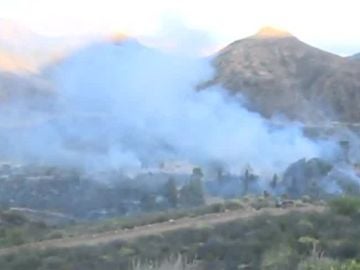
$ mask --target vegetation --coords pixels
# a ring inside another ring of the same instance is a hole
[[[190,181],[186,184],[184,185],[180,191],[180,201],[183,206],[197,206],[201,205],[205,203],[203,186],[202,182],[203,174],[202,170],[199,168],[194,168],[193,171]]]
[[[330,202],[330,209],[322,213],[310,213],[292,212],[283,216],[260,215],[252,219],[232,222],[216,226],[205,226],[141,238],[133,242],[118,241],[108,245],[93,247],[82,247],[59,250],[48,250],[41,252],[22,252],[21,256],[13,255],[0,257],[0,268],[12,270],[20,269],[35,270],[68,270],[132,269],[188,269],[254,269],[299,270],[360,270],[360,247],[357,242],[360,237],[360,213],[347,207],[339,207],[354,202],[355,198],[342,198]],[[192,210],[195,215],[201,213],[195,211],[224,211],[230,207],[244,207],[245,202],[233,201],[217,204]],[[182,255],[181,264],[177,257],[178,253]],[[246,198],[250,202],[252,198]]]
[[[47,237],[48,234],[52,234],[54,232],[46,224],[39,222],[32,222],[30,221],[20,214],[9,211],[4,210],[0,212],[0,247],[8,246],[19,245],[29,242],[37,241],[42,238]]]
[[[23,216],[19,214],[6,211],[0,212],[0,220],[3,222],[0,225],[0,248],[10,246],[19,245],[31,242],[54,239],[69,238],[83,234],[90,234],[99,233],[111,230],[130,229],[139,226],[150,224],[165,222],[185,217],[193,217],[207,214],[224,212],[228,210],[236,210],[245,208],[247,205],[239,200],[229,200],[222,203],[218,203],[185,209],[176,209],[154,212],[126,217],[114,218],[90,223],[86,222],[73,225],[50,227],[43,223],[31,222]]]
[[[164,196],[168,202],[170,206],[170,207],[175,208],[178,206],[179,202],[179,196],[175,180],[173,178],[169,178],[168,182],[165,184],[164,191]]]
[[[330,203],[331,208],[337,213],[343,215],[350,216],[359,213],[360,209],[360,198],[356,197],[342,197],[332,200]]]

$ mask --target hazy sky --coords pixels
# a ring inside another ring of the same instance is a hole
[[[0,17],[9,18],[24,24],[38,32],[54,35],[77,34],[100,32],[122,31],[135,36],[160,36],[164,32],[171,32],[171,28],[166,28],[169,21],[175,18],[185,23],[187,27],[194,28],[211,34],[216,43],[226,43],[253,33],[263,25],[271,25],[286,29],[305,41],[317,46],[343,54],[360,51],[360,0],[354,0],[240,0],[126,0],[0,0]]]

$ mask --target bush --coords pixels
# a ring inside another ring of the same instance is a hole
[[[145,263],[137,262],[133,263],[132,268],[134,270],[171,270],[193,270],[200,269],[196,262],[185,262],[188,260],[186,260],[180,256],[176,257],[167,259],[159,263],[155,263],[151,262]]]
[[[307,195],[305,195],[301,197],[301,201],[304,203],[311,203],[312,201],[311,197]]]
[[[316,256],[311,256],[311,257],[304,260],[298,265],[297,270],[338,270],[342,269],[337,261],[335,261],[329,258],[318,257]]]
[[[244,206],[240,200],[237,200],[233,199],[235,200],[230,200],[225,202],[225,205],[226,209],[231,210],[245,209],[244,208]]]
[[[6,238],[9,245],[20,245],[24,243],[25,241],[24,236],[24,232],[20,229],[12,229],[7,232]]]
[[[225,212],[226,208],[224,204],[222,203],[216,203],[209,206],[210,209],[208,210],[212,213],[216,213]]]
[[[263,208],[272,207],[273,205],[272,201],[268,199],[261,197],[257,198],[253,202],[252,201],[250,205],[257,210],[259,210]]]
[[[42,264],[41,268],[39,269],[44,270],[42,269],[46,270],[65,269],[67,269],[63,266],[66,265],[66,261],[62,258],[55,256],[51,256],[42,260],[41,264]]]
[[[56,231],[51,233],[50,233],[47,238],[48,239],[52,240],[55,239],[60,239],[64,237],[63,233],[61,232]]]
[[[267,250],[264,254],[262,260],[261,269],[268,270],[288,269],[292,267],[294,258],[294,255],[292,251],[291,247],[282,245],[284,246],[282,246]]]
[[[14,270],[32,270],[39,269],[40,265],[41,265],[41,261],[40,257],[34,254],[21,254],[21,256],[16,256],[15,259],[11,264],[11,269]]]
[[[360,263],[355,261],[351,261],[344,264],[343,264],[337,269],[335,270],[360,270]]]
[[[11,225],[17,225],[17,226],[25,224],[27,221],[27,219],[22,215],[18,213],[8,211],[1,214],[1,219],[5,222]]]
[[[298,265],[297,270],[360,270],[360,264],[357,262],[352,260],[344,263],[341,263],[332,259],[328,258],[320,257],[311,257],[303,261]]]
[[[331,210],[338,214],[348,216],[352,216],[359,212],[360,208],[360,198],[354,197],[341,197],[343,198],[338,198],[333,200],[329,203]]]

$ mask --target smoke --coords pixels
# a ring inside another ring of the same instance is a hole
[[[150,37],[142,37],[141,41],[154,47],[159,48],[165,51],[170,51],[179,55],[185,55],[189,56],[200,55],[207,55],[214,52],[219,45],[214,37],[208,32],[202,30],[189,27],[184,20],[174,14],[167,15],[163,16],[161,25],[156,34]]]
[[[1,116],[12,123],[22,123],[14,126],[1,126],[0,154],[5,158],[49,164],[80,166],[89,169],[133,169],[156,166],[162,161],[175,160],[187,161],[202,166],[218,164],[232,171],[239,171],[249,164],[258,171],[265,173],[284,170],[287,165],[301,158],[321,157],[328,145],[304,137],[300,125],[290,123],[282,127],[276,127],[256,113],[246,110],[236,98],[228,96],[224,90],[217,86],[201,91],[196,91],[196,85],[212,78],[213,72],[210,59],[204,59],[176,54],[165,53],[143,46],[134,40],[127,40],[119,44],[100,42],[78,51],[51,70],[52,79],[58,94],[55,108],[50,112],[31,111],[22,107],[12,107],[11,111],[2,109]],[[18,119],[27,119],[25,125]]]

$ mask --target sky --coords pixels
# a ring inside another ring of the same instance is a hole
[[[165,39],[171,36],[171,27],[167,26],[179,21],[187,27],[206,34],[213,44],[221,46],[232,41],[252,34],[265,25],[269,25],[287,30],[306,42],[321,48],[345,55],[360,51],[360,19],[359,15],[360,1],[356,0],[248,0],[149,0],[26,0],[0,0],[0,18],[11,19],[27,26],[37,32],[54,36],[116,32],[123,32],[129,35],[139,37],[161,38]]]

